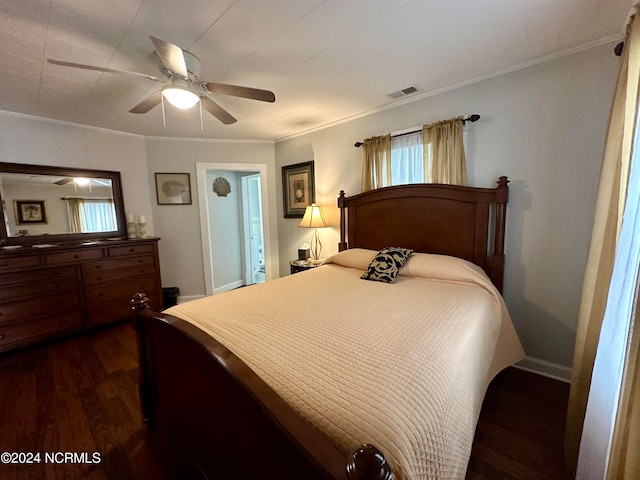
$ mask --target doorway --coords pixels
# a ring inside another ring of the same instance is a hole
[[[269,251],[269,223],[264,221],[267,210],[266,165],[241,163],[196,163],[203,253],[203,266],[206,295],[216,294],[242,286],[262,282],[270,278]],[[214,192],[214,185],[225,187]]]
[[[265,271],[264,240],[263,235],[263,225],[261,201],[260,174],[254,174],[250,173],[241,176],[241,185],[243,228],[244,232],[243,236],[244,250],[244,277],[245,285],[265,282]]]

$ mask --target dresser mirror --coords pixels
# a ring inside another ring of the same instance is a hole
[[[0,244],[4,248],[15,248],[19,245],[44,245],[126,237],[126,221],[119,172],[9,163],[0,163],[0,197],[2,208],[0,219]]]

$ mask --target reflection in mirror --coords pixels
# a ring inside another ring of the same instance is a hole
[[[120,174],[116,172],[6,163],[0,162],[0,197],[2,201],[2,215],[0,219],[0,241],[7,244],[19,244],[58,241],[70,241],[91,239],[125,237],[126,227],[120,182]]]
[[[114,232],[118,230],[111,180],[107,178],[61,177],[46,175],[33,175],[14,173],[0,173],[1,194],[5,205],[5,220],[8,236],[43,235],[77,233]]]

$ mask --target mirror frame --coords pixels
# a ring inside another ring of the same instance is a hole
[[[109,238],[127,238],[127,227],[121,183],[120,172],[99,170],[24,164],[0,162],[0,173],[15,173],[77,177],[109,178],[112,183],[114,206],[116,211],[117,231],[90,233],[68,233],[41,235],[8,236],[4,216],[0,214],[0,245],[26,245],[44,243],[74,243]],[[0,191],[0,208],[2,208],[2,197]]]

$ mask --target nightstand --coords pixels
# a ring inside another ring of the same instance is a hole
[[[290,273],[292,274],[307,270],[313,268],[320,266],[324,262],[318,263],[312,263],[306,260],[294,260],[290,262]]]

